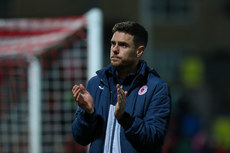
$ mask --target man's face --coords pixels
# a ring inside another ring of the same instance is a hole
[[[136,63],[137,63],[139,59],[137,56],[137,50],[133,41],[133,36],[127,33],[117,31],[117,32],[114,33],[111,40],[111,44],[110,57],[111,65],[118,68],[123,68],[131,66]]]

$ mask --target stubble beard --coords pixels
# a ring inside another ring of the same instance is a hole
[[[119,62],[115,62],[111,61],[111,65],[114,67],[116,67],[116,68],[120,66],[122,64]]]

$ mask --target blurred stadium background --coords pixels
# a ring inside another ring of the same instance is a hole
[[[21,0],[0,0],[0,16],[1,20],[45,18],[65,18],[76,16],[80,17],[92,8],[100,8],[103,13],[103,66],[109,65],[109,52],[111,35],[111,29],[114,23],[126,20],[134,20],[144,24],[150,33],[150,42],[143,58],[160,73],[162,78],[168,82],[171,88],[173,101],[173,109],[170,127],[163,150],[164,153],[230,153],[230,70],[230,0],[224,0],[115,0],[111,1],[103,0],[87,0],[83,1],[77,0],[52,0],[48,1],[44,0],[35,1]],[[42,85],[41,108],[42,112],[41,123],[41,153],[73,153],[86,152],[86,149],[74,143],[71,134],[71,123],[73,119],[76,107],[71,94],[72,85],[76,82],[86,83],[87,77],[87,45],[86,41],[87,30],[84,25],[72,35],[49,48],[43,48],[41,52],[35,54],[41,64],[41,74]],[[0,56],[0,153],[24,153],[29,152],[30,137],[29,120],[28,85],[29,79],[27,75],[31,58],[31,53],[27,56]],[[0,36],[7,35],[12,37],[12,32],[0,30]],[[30,30],[32,26],[27,28],[31,35],[39,32]]]

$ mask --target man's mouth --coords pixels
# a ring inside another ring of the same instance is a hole
[[[111,59],[112,60],[117,61],[115,60],[120,60],[120,58],[116,56],[112,56]]]

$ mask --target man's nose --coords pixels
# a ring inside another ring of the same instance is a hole
[[[112,52],[113,50],[114,54],[118,54],[119,53],[119,49],[118,45],[114,45],[112,48]]]

